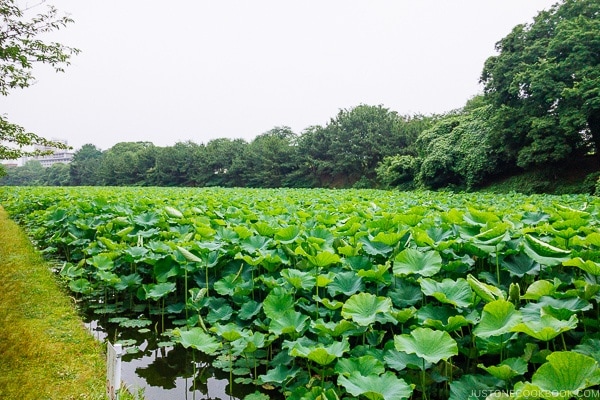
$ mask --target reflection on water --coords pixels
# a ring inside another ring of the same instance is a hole
[[[118,341],[125,343],[123,347],[130,352],[122,357],[122,379],[125,385],[135,393],[137,389],[142,389],[146,400],[164,400],[227,399],[243,399],[247,394],[252,393],[256,390],[255,386],[234,384],[231,396],[228,379],[229,375],[212,367],[212,360],[198,352],[194,352],[181,346],[168,345],[161,346],[169,339],[162,335],[158,335],[151,329],[130,328],[124,329],[112,324],[95,319],[85,323],[88,328],[98,340],[104,341],[109,336],[112,342]]]

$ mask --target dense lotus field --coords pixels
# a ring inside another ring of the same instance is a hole
[[[245,397],[249,400],[268,399],[277,393],[291,399],[419,399],[548,398],[597,397],[600,380],[600,280],[600,200],[590,196],[536,196],[418,192],[412,193],[366,190],[288,190],[145,188],[0,188],[0,203],[22,224],[42,251],[64,260],[60,273],[76,297],[96,304],[96,312],[107,314],[118,324],[156,330],[165,340],[212,356],[214,366],[228,372],[233,382],[257,385],[257,392]],[[149,325],[152,316],[161,323]]]

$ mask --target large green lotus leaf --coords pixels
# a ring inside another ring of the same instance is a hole
[[[135,273],[132,273],[134,274],[120,276],[120,282],[114,286],[118,290],[124,290],[128,288],[131,288],[139,286],[142,284],[142,278],[139,274]]]
[[[342,375],[347,376],[355,372],[357,372],[364,376],[375,375],[382,375],[385,371],[385,366],[383,362],[371,355],[366,355],[360,357],[339,359],[334,369],[334,372]]]
[[[97,280],[102,281],[104,284],[111,285],[111,286],[119,283],[120,281],[119,276],[114,273],[109,271],[99,270],[95,273]]]
[[[396,278],[396,288],[387,292],[388,297],[390,297],[393,303],[396,307],[401,308],[414,305],[423,299],[423,294],[420,287],[407,282],[400,282],[403,280],[400,278]]]
[[[431,303],[418,309],[417,313],[417,317],[420,324],[424,324],[426,320],[437,320],[443,322],[444,324],[447,323],[448,319],[453,316],[458,315],[458,311],[456,308],[449,305],[438,305]]]
[[[307,324],[309,318],[305,315],[292,309],[288,309],[271,319],[269,330],[277,335],[287,334],[292,333],[298,333],[302,332],[305,328]]]
[[[387,372],[381,375],[375,375],[363,376],[358,372],[354,372],[348,376],[340,375],[338,379],[338,384],[346,389],[347,392],[356,397],[363,396],[370,400],[398,400],[407,399],[411,397],[413,391],[413,387],[405,382],[403,379],[397,378],[395,374],[391,372]]]
[[[350,346],[347,338],[343,338],[342,341],[336,341],[326,345],[322,343],[312,341],[312,340],[303,337],[293,341],[286,341],[283,347],[287,347],[290,355],[296,357],[303,357],[315,362],[320,365],[324,366],[329,364],[350,350]]]
[[[317,295],[313,296],[313,300],[317,301],[324,305],[327,309],[331,310],[335,310],[340,308],[343,306],[343,302],[336,300],[332,300],[328,298],[323,298],[317,297]]]
[[[231,343],[234,350],[237,354],[246,353],[254,353],[259,349],[264,347],[265,343],[266,335],[260,332],[242,331],[238,332],[241,336],[240,338],[236,339]]]
[[[319,268],[327,267],[327,266],[338,263],[342,260],[340,258],[337,254],[326,251],[321,251],[314,256],[310,255],[306,256],[310,263],[315,266]]]
[[[501,382],[498,379],[491,376],[483,375],[473,375],[470,374],[464,375],[459,379],[450,383],[450,395],[449,400],[479,400],[488,398],[489,395],[496,391],[496,389]]]
[[[271,382],[281,384],[292,379],[297,375],[300,370],[300,366],[293,366],[289,368],[281,364],[267,371],[267,373],[259,376],[260,381],[264,383]]]
[[[284,269],[280,271],[281,276],[296,289],[303,289],[309,291],[313,289],[316,283],[316,279],[313,274],[311,274],[305,271],[301,271],[297,269]]]
[[[424,359],[420,357],[415,354],[408,354],[402,351],[398,351],[394,349],[390,349],[385,352],[384,359],[387,366],[398,371],[403,371],[407,368],[414,369],[422,369]],[[432,363],[425,361],[425,369],[427,370],[431,367]]]
[[[523,214],[521,221],[525,224],[530,225],[536,225],[540,223],[541,222],[545,222],[549,220],[550,216],[549,214],[542,212],[534,212],[528,211]]]
[[[371,240],[374,242],[379,242],[384,244],[388,246],[395,246],[407,233],[407,229],[399,233],[395,232],[380,232]]]
[[[172,257],[165,257],[157,260],[153,267],[154,276],[157,283],[161,283],[168,282],[169,278],[178,276],[181,272],[181,268],[178,263],[173,263]]]
[[[315,332],[319,333],[323,333],[327,335],[327,336],[336,337],[344,335],[358,334],[362,334],[366,329],[366,327],[359,327],[353,322],[343,319],[338,322],[337,323],[333,321],[325,322],[321,319],[319,320],[311,322],[311,327]]]
[[[205,319],[212,324],[221,321],[226,321],[230,319],[233,314],[233,310],[229,303],[226,299],[213,297],[209,300],[208,304],[209,312]]]
[[[263,309],[266,316],[271,319],[275,319],[282,313],[288,310],[293,309],[295,302],[293,297],[291,293],[283,288],[279,287],[275,287],[266,297],[263,303]]]
[[[600,264],[597,263],[591,260],[586,260],[585,262],[582,258],[578,257],[567,261],[563,262],[563,265],[568,266],[574,266],[579,268],[590,274],[597,276],[600,275]]]
[[[447,332],[435,330],[428,328],[417,328],[408,335],[406,334],[394,336],[394,343],[396,350],[405,352],[410,354],[414,354],[432,363],[436,363],[442,360],[446,360],[450,357],[458,354],[458,347],[456,342]]]
[[[389,264],[381,264],[374,266],[370,269],[362,269],[357,272],[358,276],[365,279],[367,281],[372,281],[387,284],[391,283],[391,278],[388,271],[389,269]]]
[[[471,287],[474,292],[483,300],[488,303],[496,300],[505,298],[504,293],[500,289],[496,287],[482,282],[470,274],[467,274],[467,281]]]
[[[596,232],[593,232],[586,236],[585,241],[589,244],[598,247],[600,247],[600,233]]]
[[[357,275],[355,271],[346,271],[336,274],[332,282],[327,286],[327,290],[329,294],[333,297],[341,293],[347,296],[350,296],[364,289],[364,286],[362,282],[362,278]]]
[[[221,346],[221,343],[202,329],[197,327],[186,330],[175,329],[173,333],[180,343],[186,348],[191,347],[204,353],[210,355],[214,354]]]
[[[541,297],[551,295],[556,291],[556,286],[552,282],[545,280],[539,280],[532,283],[527,289],[526,293],[520,297],[523,299],[530,300],[539,300]]]
[[[134,216],[133,220],[135,223],[144,227],[152,227],[157,225],[160,221],[159,215],[153,212],[147,212]]]
[[[379,296],[379,297],[369,293],[359,293],[351,296],[343,305],[341,313],[344,318],[352,320],[359,325],[364,326],[368,326],[375,322],[378,313],[386,313],[390,311],[392,307],[391,299]]]
[[[600,384],[600,370],[598,364],[593,358],[574,352],[554,352],[547,357],[547,362],[544,364],[533,374],[531,383],[541,389],[544,398],[561,399],[568,399],[575,397],[587,388]]]
[[[146,295],[146,299],[151,299],[156,301],[160,299],[170,293],[174,291],[176,287],[176,282],[163,282],[165,283],[151,284],[144,284],[143,287]]]
[[[489,211],[479,210],[472,207],[468,207],[468,212],[464,214],[463,218],[468,224],[483,227],[500,221],[500,218],[494,213]]]
[[[251,393],[249,394],[244,397],[243,400],[269,400],[272,398],[271,397],[263,393],[257,391],[253,393]]]
[[[339,400],[339,396],[334,388],[325,389],[320,386],[313,386],[309,389],[303,386],[297,386],[290,392],[286,392],[285,400]]]
[[[365,236],[361,236],[358,241],[362,245],[362,249],[369,255],[376,256],[380,255],[382,256],[386,256],[393,251],[393,247],[382,242],[376,241]]]
[[[284,228],[281,228],[276,231],[274,238],[281,243],[288,244],[294,242],[300,233],[300,228],[295,225],[291,225]]]
[[[547,243],[528,234],[524,234],[524,250],[526,254],[534,260],[542,265],[548,266],[550,267],[558,265],[569,259],[571,252],[554,246]]]
[[[86,259],[86,263],[95,267],[99,269],[100,270],[112,270],[114,267],[114,262],[107,255],[101,254],[97,254],[99,255],[95,255],[90,259]]]
[[[491,228],[486,229],[474,236],[474,242],[477,244],[490,245],[494,246],[502,241],[510,240],[510,236],[509,231],[512,227],[512,225],[506,222],[500,222],[493,224]]]
[[[272,241],[272,239],[262,236],[258,235],[254,235],[247,238],[241,241],[240,245],[243,250],[252,255],[256,253],[263,255],[269,246]]]
[[[493,376],[499,379],[506,381],[518,376],[525,374],[527,371],[527,361],[521,358],[509,358],[500,363],[499,365],[486,367],[486,366],[482,364],[478,364],[478,367],[483,369],[489,373]]]
[[[438,252],[433,250],[424,252],[411,248],[407,248],[398,254],[395,258],[393,265],[393,273],[396,275],[409,275],[418,274],[424,277],[430,277],[436,275],[441,270],[442,264],[442,260],[440,255]]]
[[[444,279],[440,282],[434,280],[429,278],[423,278],[419,280],[423,293],[428,296],[432,296],[442,303],[451,304],[457,307],[465,308],[471,306],[473,295],[470,285],[465,279],[461,278],[455,281],[451,279]]]
[[[573,349],[577,352],[589,356],[593,358],[600,363],[600,339],[591,338],[587,338],[582,341],[582,343],[578,345]]]
[[[81,293],[85,294],[93,292],[93,288],[91,284],[87,279],[83,278],[81,278],[74,280],[70,281],[68,285],[70,290],[76,293]]]
[[[516,276],[520,278],[526,275],[535,275],[539,274],[541,268],[539,263],[522,253],[514,255],[510,255],[505,258],[501,261],[501,265],[513,276]]]
[[[578,321],[576,315],[572,315],[569,320],[560,320],[549,315],[543,315],[537,320],[526,320],[512,327],[510,331],[517,332],[521,332],[539,340],[548,341],[559,335],[561,333],[572,329],[576,329]]]
[[[243,320],[248,320],[258,314],[258,313],[262,308],[262,304],[255,301],[251,299],[247,299],[241,307],[238,314],[238,317]]]
[[[456,316],[452,316],[448,318],[447,323],[443,323],[442,321],[428,319],[423,322],[423,326],[428,327],[439,330],[447,331],[448,332],[452,332],[464,326],[470,325],[474,321],[470,321],[462,315],[458,315]]]
[[[242,337],[242,330],[235,323],[231,323],[223,324],[215,323],[210,329],[210,331],[215,333],[220,336],[228,342],[232,342]]]
[[[495,300],[485,305],[482,312],[482,316],[480,321],[473,331],[473,334],[482,338],[486,338],[491,336],[495,336],[510,332],[512,328],[518,324],[521,320],[521,315],[515,308],[514,304],[505,300]]]
[[[414,307],[408,307],[410,308],[405,308],[401,310],[396,310],[394,309],[390,311],[390,315],[398,322],[400,323],[404,323],[406,322],[410,319],[417,313],[417,309]]]
[[[258,221],[252,225],[256,230],[259,235],[264,236],[273,236],[278,230],[269,225],[267,222],[263,221]]]
[[[561,299],[556,298],[549,296],[544,296],[538,299],[538,305],[542,306],[542,311],[550,312],[549,308],[550,309],[559,310],[567,310],[574,313],[591,310],[594,307],[591,303],[585,300],[578,297],[573,297]]]

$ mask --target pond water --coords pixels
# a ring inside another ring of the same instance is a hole
[[[165,345],[168,341],[168,336],[157,334],[152,326],[148,328],[129,328],[125,329],[113,323],[109,323],[109,318],[95,319],[91,314],[85,322],[87,327],[98,340],[103,341],[109,338],[112,343],[119,342],[127,352],[122,358],[122,380],[125,386],[134,394],[138,390],[142,390],[146,400],[180,400],[210,399],[217,400],[242,399],[248,394],[258,390],[252,385],[243,385],[234,383],[232,395],[229,385],[229,374],[213,367],[210,358],[190,349],[186,349],[179,345]]]

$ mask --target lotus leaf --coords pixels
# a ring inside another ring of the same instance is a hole
[[[578,257],[567,261],[563,262],[563,265],[568,266],[574,266],[579,268],[592,275],[596,276],[600,275],[600,264],[597,263],[591,260],[585,260],[585,262],[582,258]]]
[[[482,316],[480,321],[473,331],[473,334],[479,337],[484,338],[501,335],[510,332],[512,328],[520,322],[522,317],[520,313],[515,310],[515,306],[511,302],[504,300],[495,300],[485,305],[482,312]]]
[[[505,297],[504,293],[496,287],[482,282],[470,274],[467,277],[467,281],[471,287],[474,292],[482,299],[487,302],[491,302],[500,299],[504,299]]]
[[[397,400],[408,399],[412,395],[413,389],[411,386],[391,372],[387,372],[381,375],[375,375],[363,376],[357,370],[347,377],[341,374],[338,379],[338,384],[343,387],[352,395],[356,397],[363,396],[371,400]]]
[[[535,275],[539,274],[540,270],[540,264],[525,254],[520,253],[515,255],[510,255],[504,258],[501,262],[502,266],[512,275],[520,278],[526,275]]]
[[[393,271],[395,275],[410,275],[417,274],[423,277],[431,277],[438,273],[441,269],[442,265],[442,261],[441,257],[437,251],[432,250],[424,252],[411,248],[407,248],[401,252],[394,258]]]
[[[392,303],[390,299],[386,297],[376,296],[369,293],[359,293],[351,296],[344,304],[341,312],[343,317],[347,319],[351,319],[359,325],[364,326],[368,326],[375,322],[378,313],[386,313],[390,311],[392,307]]]
[[[213,354],[222,346],[216,339],[205,332],[201,328],[195,327],[185,330],[175,329],[173,332],[178,342],[182,344],[186,348],[191,347],[209,355]]]
[[[269,328],[269,330],[277,335],[288,334],[293,334],[302,332],[306,327],[309,317],[297,311],[290,309],[288,309],[277,315],[271,321]]]
[[[333,371],[346,377],[354,372],[357,372],[364,376],[375,375],[382,375],[385,371],[385,366],[382,361],[371,355],[365,355],[365,356],[354,358],[339,359]]]
[[[482,364],[478,364],[478,367],[483,369],[489,373],[493,376],[499,379],[506,381],[518,376],[525,374],[527,371],[527,363],[524,359],[520,358],[509,358],[500,363],[499,365],[487,367]]]
[[[534,260],[542,265],[550,266],[556,266],[569,259],[570,251],[558,248],[528,234],[525,234],[524,249],[526,254]]]
[[[434,280],[429,278],[423,278],[419,280],[422,290],[425,295],[434,297],[439,301],[443,303],[451,304],[455,306],[465,308],[470,306],[472,301],[473,295],[469,283],[464,279],[460,278],[456,281],[449,279],[444,279],[440,282]]]
[[[559,335],[561,333],[576,328],[578,321],[576,315],[573,315],[566,321],[555,318],[550,315],[544,315],[536,320],[526,320],[512,327],[510,331],[517,332],[522,332],[539,340],[548,341]]]
[[[532,377],[530,389],[536,388],[543,398],[550,399],[569,399],[578,395],[584,390],[590,387],[600,384],[600,370],[598,364],[593,358],[574,352],[554,352],[547,357],[547,362],[538,368]]]
[[[394,343],[396,350],[411,354],[413,353],[427,361],[435,364],[441,360],[446,360],[450,357],[458,354],[458,347],[456,342],[447,332],[435,330],[428,328],[417,328],[408,335],[406,334],[394,336]]]

